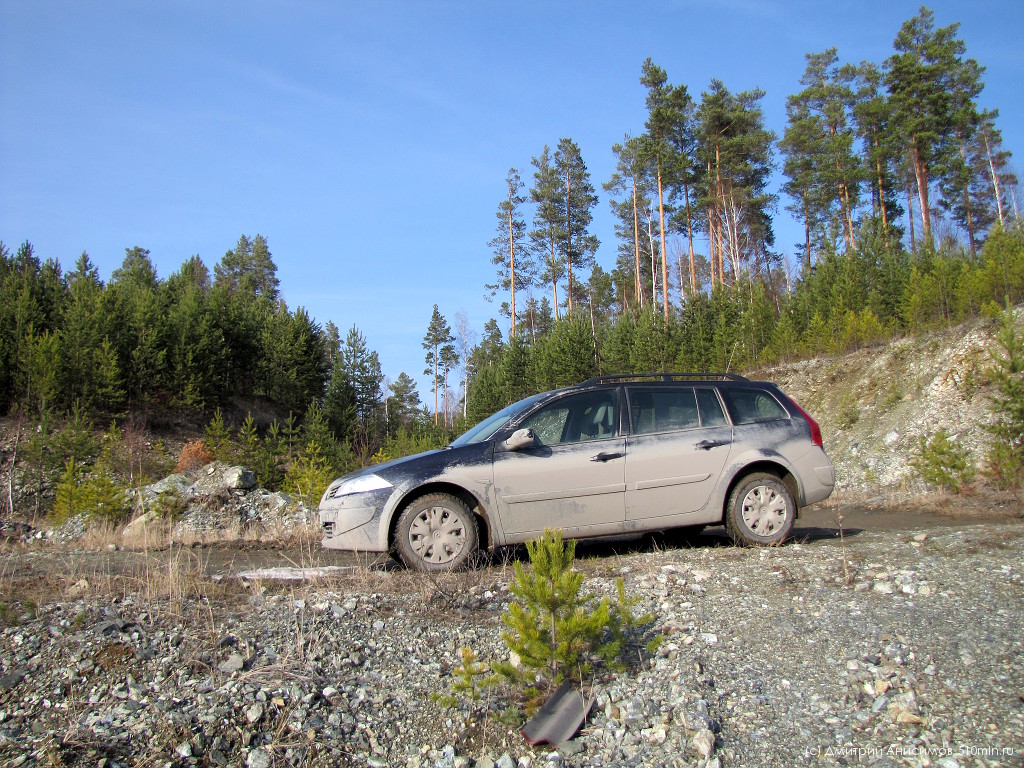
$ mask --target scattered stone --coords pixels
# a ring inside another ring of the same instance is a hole
[[[714,750],[715,744],[715,737],[711,730],[704,728],[697,732],[693,737],[692,742],[695,749],[702,758],[706,759],[710,757]]]
[[[505,717],[510,700],[493,693],[446,708],[437,698],[449,694],[462,646],[469,645],[484,660],[507,659],[500,612],[509,598],[510,568],[489,567],[428,582],[413,574],[345,573],[290,589],[224,579],[211,600],[201,579],[171,602],[162,594],[89,592],[71,600],[66,593],[0,627],[0,766],[25,753],[29,767],[54,743],[103,744],[108,751],[75,757],[84,765],[124,768],[143,756],[155,765],[287,768],[303,765],[407,766],[413,768],[607,768],[620,765],[691,765],[697,768],[765,764],[766,754],[786,756],[776,763],[796,764],[804,750],[837,745],[904,744],[917,750],[976,739],[979,746],[1020,743],[1020,681],[1024,676],[1020,628],[1018,563],[1024,560],[1024,530],[1015,525],[987,524],[931,529],[927,545],[910,553],[890,531],[861,530],[844,543],[858,584],[890,583],[895,597],[860,590],[838,579],[837,545],[825,540],[763,551],[707,546],[619,553],[613,567],[603,568],[600,556],[586,566],[586,590],[615,600],[619,575],[637,614],[653,612],[664,642],[656,649],[633,646],[636,663],[600,681],[593,707],[577,737],[552,751],[526,746],[518,722]],[[87,573],[95,588],[120,575],[110,570],[133,556],[124,552],[75,553],[75,580]],[[18,593],[18,572],[39,573],[48,548],[9,553],[8,580]],[[440,588],[498,605],[440,612],[424,594]],[[692,598],[685,584],[698,581],[709,588],[704,598]],[[244,601],[258,592],[261,604],[251,609]],[[90,557],[105,570],[97,581]],[[902,588],[917,589],[912,603]]]
[[[224,673],[231,674],[242,670],[245,665],[245,659],[241,654],[233,653],[227,659],[218,665],[218,669]]]

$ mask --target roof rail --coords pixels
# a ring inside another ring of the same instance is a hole
[[[647,373],[604,375],[595,377],[582,382],[580,386],[607,383],[652,380],[669,382],[674,381],[699,380],[723,380],[743,382],[750,381],[745,377],[739,374],[719,372],[663,372],[661,373]]]

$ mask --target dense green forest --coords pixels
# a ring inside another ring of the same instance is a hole
[[[955,24],[939,28],[926,8],[899,29],[892,55],[882,63],[842,64],[835,49],[807,55],[806,71],[787,103],[788,125],[780,138],[765,127],[759,89],[734,93],[716,79],[696,99],[650,59],[641,66],[638,93],[647,99],[644,132],[613,145],[616,173],[601,184],[615,215],[616,264],[609,273],[594,261],[600,240],[591,230],[598,194],[576,143],[567,137],[533,157],[529,188],[516,168],[509,169],[492,247],[501,320],[488,321],[477,344],[460,316],[455,332],[436,304],[422,340],[433,403],[421,404],[415,383],[405,372],[388,384],[357,326],[344,334],[283,302],[269,245],[264,236],[243,236],[210,271],[197,255],[160,280],[145,248],[132,247],[106,283],[84,252],[69,272],[55,259],[40,260],[28,241],[16,248],[0,244],[0,411],[27,425],[22,461],[35,457],[36,475],[61,470],[69,480],[104,469],[101,446],[75,438],[89,425],[111,424],[121,436],[133,425],[206,423],[209,449],[254,465],[264,486],[314,490],[336,473],[382,459],[442,444],[460,429],[522,396],[605,373],[662,370],[742,370],[806,356],[843,351],[1024,301],[1024,241],[1009,151],[1002,147],[996,112],[979,107],[984,68],[967,56]],[[797,263],[788,263],[775,241],[773,221],[781,201],[804,225]],[[783,173],[782,200],[768,188],[773,172]]]

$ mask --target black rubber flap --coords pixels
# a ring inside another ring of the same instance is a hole
[[[586,700],[572,681],[566,681],[555,692],[542,706],[535,716],[524,725],[522,732],[527,741],[532,745],[544,742],[555,745],[566,742],[574,736],[585,720],[593,703],[592,699]]]

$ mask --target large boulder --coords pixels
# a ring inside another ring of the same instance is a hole
[[[242,466],[231,466],[216,461],[198,469],[174,474],[142,489],[143,510],[148,511],[169,494],[175,498],[175,506],[182,508],[171,534],[176,538],[216,536],[227,537],[266,531],[281,532],[305,525],[310,521],[311,515],[304,505],[281,492],[272,492],[257,486],[253,472]]]

